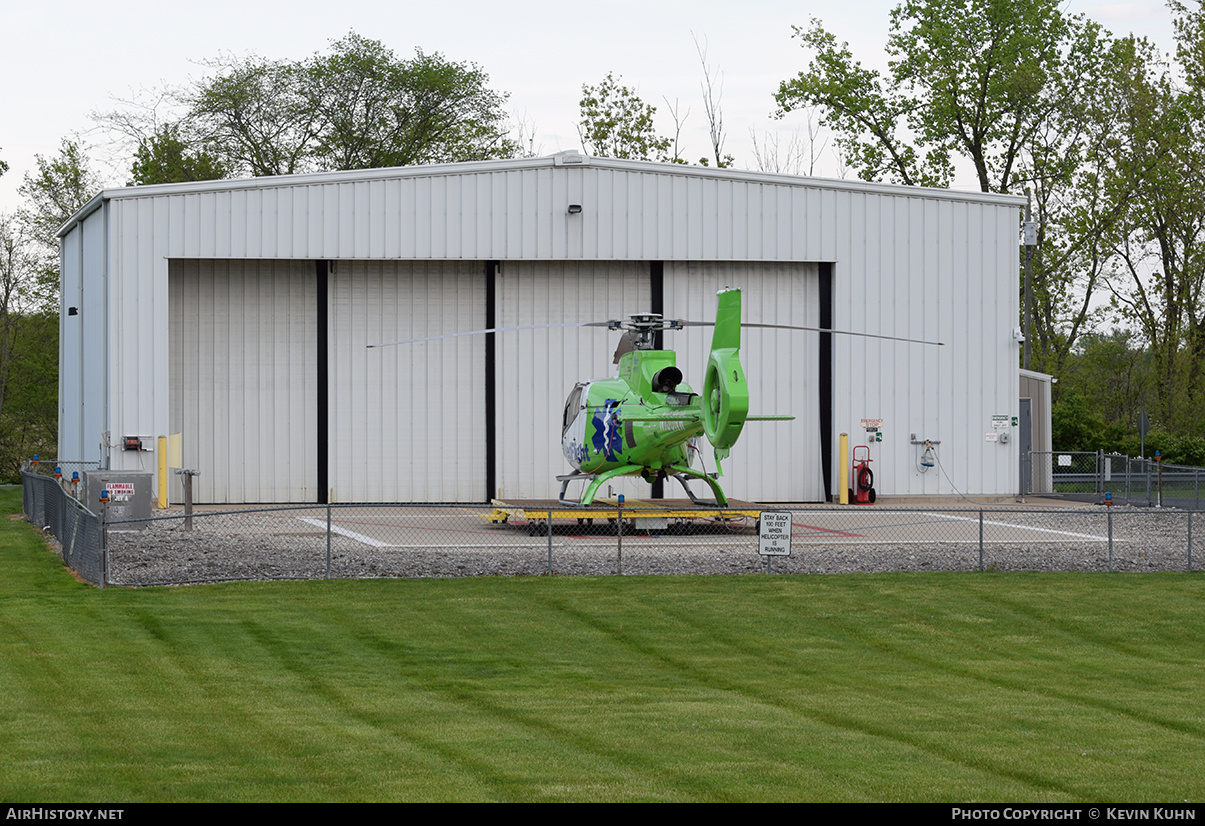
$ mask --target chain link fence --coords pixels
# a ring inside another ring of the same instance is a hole
[[[1021,475],[1023,485],[1027,485],[1022,495],[1055,496],[1076,501],[1099,503],[1109,497],[1114,503],[1149,507],[1158,506],[1197,510],[1201,508],[1202,483],[1205,479],[1205,468],[1167,464],[1152,459],[1136,458],[1102,452],[1032,451],[1023,461]]]
[[[915,571],[1192,571],[1201,514],[1167,509],[1119,507],[1085,509],[1016,507],[918,508],[808,506],[766,508],[790,513],[791,555],[762,557],[759,552],[759,511],[710,511],[666,506],[662,512],[620,510],[502,509],[489,506],[375,505],[326,505],[228,509],[168,510],[148,519],[107,520],[80,505],[57,480],[28,469],[23,475],[26,517],[59,539],[66,564],[92,583],[130,586],[248,580],[390,577],[804,573]]]
[[[791,556],[761,557],[757,518],[719,515],[670,518],[641,526],[638,518],[561,519],[554,510],[501,520],[492,508],[456,506],[345,505],[194,512],[191,531],[181,513],[107,524],[110,582],[122,585],[164,584],[241,579],[305,579],[309,578],[701,574],[1007,570],[1014,571],[1182,571],[1193,569],[1194,544],[1194,513],[1143,509],[916,509],[819,507],[789,510],[792,542]]]
[[[83,578],[92,583],[103,587],[106,581],[103,523],[100,516],[91,512],[65,490],[63,483],[51,476],[43,475],[30,467],[22,471],[23,489],[23,512],[30,523],[49,533],[57,540],[65,564]]]

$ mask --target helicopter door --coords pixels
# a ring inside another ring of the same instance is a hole
[[[579,414],[581,409],[581,401],[584,384],[577,384],[571,393],[566,403],[563,416],[563,426],[562,435],[565,435]]]
[[[585,458],[585,429],[586,417],[581,415],[584,408],[584,401],[587,397],[587,390],[590,383],[578,383],[571,392],[567,400],[563,413],[562,446],[564,456],[574,468],[580,470],[581,461]]]

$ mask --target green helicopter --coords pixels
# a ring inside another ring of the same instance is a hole
[[[788,415],[749,415],[749,391],[739,357],[741,326],[741,292],[736,288],[718,292],[718,307],[710,353],[701,396],[684,383],[673,351],[653,349],[655,333],[698,323],[664,319],[657,314],[638,314],[625,321],[607,322],[610,329],[628,331],[617,352],[618,377],[579,383],[572,389],[563,412],[562,449],[574,472],[557,478],[562,484],[559,500],[568,505],[567,488],[574,481],[587,481],[579,505],[590,506],[602,485],[619,476],[641,475],[648,483],[671,476],[679,480],[691,500],[701,504],[687,483],[692,479],[703,479],[714,493],[714,504],[723,507],[729,503],[717,479],[722,473],[721,463],[738,440],[746,421],[794,419]],[[705,435],[715,451],[715,473],[707,473],[692,467],[699,435]]]

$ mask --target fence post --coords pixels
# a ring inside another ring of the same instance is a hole
[[[108,577],[108,560],[107,537],[107,504],[102,504],[100,510],[101,545],[100,549],[101,555],[101,565],[100,588],[106,588]]]
[[[623,513],[622,509],[623,501],[623,494],[620,494],[620,499],[619,508],[617,512],[617,561],[618,575],[622,576],[623,572],[622,563],[622,548],[623,526]]]
[[[548,512],[548,517],[546,525],[547,529],[547,573],[550,578],[552,575],[552,511],[550,508]]]
[[[1097,470],[1097,492],[1103,499],[1103,494],[1105,489],[1104,476],[1104,453],[1103,449],[1098,449],[1096,458]]]
[[[979,511],[979,570],[982,571],[984,566],[983,555],[983,544],[984,516],[982,508]]]
[[[1190,572],[1192,569],[1192,511],[1187,512],[1187,567]]]
[[[193,476],[200,474],[200,471],[189,469],[184,469],[176,468],[173,473],[181,476],[184,489],[184,511],[185,515],[184,524],[184,530],[190,533],[193,529],[193,525],[192,512],[193,514],[192,482]]]
[[[1112,508],[1107,509],[1107,524],[1108,546],[1108,570],[1112,573],[1113,567],[1113,531]]]
[[[325,578],[330,580],[331,564],[332,530],[332,509],[329,500],[326,506],[326,567]]]

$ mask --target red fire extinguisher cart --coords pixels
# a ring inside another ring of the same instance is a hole
[[[853,449],[853,486],[851,498],[851,502],[858,504],[873,504],[876,500],[876,494],[873,486],[874,478],[870,465],[872,461],[868,445],[859,445]]]

